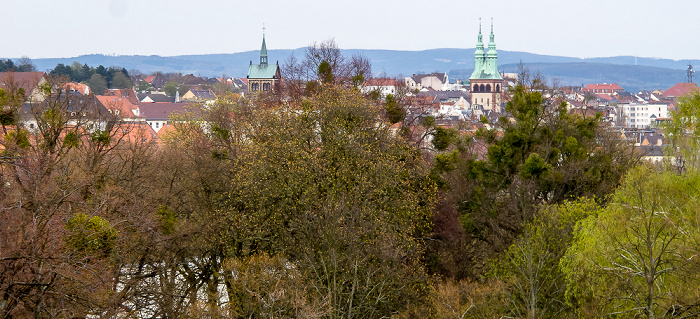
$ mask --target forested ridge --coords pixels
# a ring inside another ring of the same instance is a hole
[[[26,105],[20,88],[0,89],[2,138],[0,204],[0,317],[7,318],[143,318],[506,318],[643,317],[688,318],[700,314],[698,194],[699,190],[697,122],[700,96],[683,99],[666,130],[675,146],[667,164],[642,163],[633,146],[595,117],[572,116],[538,78],[508,89],[507,115],[471,133],[420,115],[410,95],[363,95],[356,87],[368,69],[362,58],[333,56],[334,49],[320,48],[299,65],[298,73],[286,75],[285,94],[225,95],[189,114],[171,119],[172,129],[157,140],[144,135],[141,124],[121,121],[115,114],[98,112],[93,97],[63,93],[64,78],[53,76],[41,87],[47,99]],[[31,112],[37,127],[23,126],[20,115]]]

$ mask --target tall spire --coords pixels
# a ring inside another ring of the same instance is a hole
[[[486,54],[485,64],[484,68],[484,72],[489,78],[496,79],[502,79],[498,71],[497,60],[497,53],[495,41],[495,37],[493,31],[493,17],[491,20],[491,27],[490,40],[488,46],[488,50]]]
[[[481,18],[479,18],[479,30],[477,46],[477,50],[481,49],[483,51],[484,48],[482,35],[481,26]]]
[[[491,27],[490,40],[488,45],[489,51],[494,50],[495,52],[495,37],[493,31],[493,18],[491,18]]]
[[[483,66],[485,61],[484,53],[485,54],[483,41],[481,27],[481,18],[479,18],[479,28],[478,41],[476,47],[474,58],[474,70],[470,78],[479,78],[483,70]]]
[[[260,65],[267,65],[267,52],[265,40],[265,28],[263,24],[263,38],[261,50],[260,55]]]

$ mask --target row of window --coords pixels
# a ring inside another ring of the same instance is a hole
[[[255,82],[253,83],[251,83],[251,91],[260,91],[260,88],[259,83]],[[266,92],[270,90],[270,83],[263,83],[262,87],[262,91]]]
[[[490,84],[485,84],[487,85],[481,84],[474,84],[472,92],[492,92],[491,90],[492,88]],[[500,92],[500,85],[498,84],[496,84],[494,93],[495,92]]]

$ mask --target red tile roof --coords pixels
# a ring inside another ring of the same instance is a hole
[[[700,88],[694,83],[679,83],[664,91],[663,95],[666,97],[677,97],[686,95],[697,92],[700,92]]]
[[[583,90],[587,91],[598,92],[598,93],[603,92],[608,92],[610,93],[618,91],[623,91],[623,88],[616,83],[609,84],[605,83],[601,84],[588,84]]]
[[[365,86],[397,86],[400,84],[395,79],[391,78],[372,78],[367,80],[362,84]]]
[[[19,87],[24,89],[25,95],[29,95],[45,75],[45,72],[0,72],[0,88],[7,88],[7,83],[10,79]]]

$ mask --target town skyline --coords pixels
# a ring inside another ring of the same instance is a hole
[[[699,45],[687,39],[688,30],[699,30],[700,22],[695,17],[700,4],[670,1],[661,5],[650,0],[609,2],[597,0],[582,3],[554,1],[550,0],[524,3],[509,0],[490,3],[478,3],[447,0],[428,4],[420,1],[386,1],[378,3],[363,0],[354,2],[352,6],[336,2],[328,3],[315,0],[298,3],[271,1],[264,4],[211,1],[202,5],[192,6],[183,1],[154,1],[112,0],[97,4],[83,0],[70,0],[48,5],[39,1],[22,2],[9,0],[0,14],[0,27],[9,31],[0,50],[0,58],[66,58],[89,54],[122,55],[150,55],[169,56],[244,52],[259,49],[264,27],[269,49],[294,49],[333,38],[342,49],[372,49],[418,51],[440,48],[474,48],[480,17],[483,33],[490,33],[491,18],[499,49],[540,54],[584,58],[620,56],[626,55],[642,57],[687,60],[700,58]],[[18,12],[28,12],[35,22],[26,24],[26,17]]]

